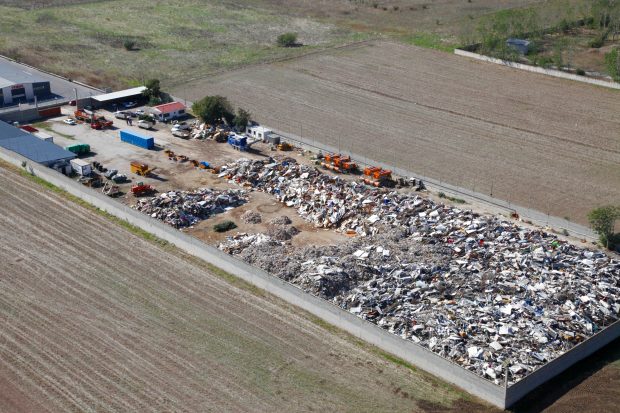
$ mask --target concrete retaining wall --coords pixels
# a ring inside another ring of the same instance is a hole
[[[616,321],[615,323],[591,337],[579,345],[573,348],[554,360],[550,362],[518,382],[509,387],[506,392],[506,405],[510,406],[541,385],[564,371],[572,365],[594,353],[620,336],[620,321]]]
[[[294,285],[254,267],[154,219],[130,208],[94,190],[88,188],[53,170],[32,162],[12,152],[0,148],[0,158],[19,167],[23,167],[29,172],[55,185],[97,207],[169,242],[186,252],[202,259],[288,302],[301,308],[335,326],[386,351],[395,355],[501,408],[509,407],[532,390],[580,360],[588,356],[620,335],[620,321],[616,323],[514,385],[507,389],[482,378],[454,363],[435,354],[411,341],[403,339],[334,305],[330,302],[306,293]]]
[[[513,62],[495,58],[455,48],[454,53],[458,55],[497,64],[531,72],[543,74],[555,77],[567,79],[614,89],[620,89],[620,83],[611,82],[603,80],[590,78],[552,69],[547,69],[540,67]]]

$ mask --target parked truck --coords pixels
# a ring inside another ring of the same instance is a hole
[[[128,130],[120,130],[120,138],[122,142],[128,143],[147,149],[153,149],[155,145],[154,146],[154,141],[153,137],[142,135],[138,133]]]

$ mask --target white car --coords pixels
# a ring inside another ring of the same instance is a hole
[[[190,130],[190,125],[186,123],[176,123],[178,124],[174,124],[172,128],[172,131]]]
[[[146,113],[145,112],[143,109],[138,109],[133,112],[138,115],[142,115]]]
[[[63,120],[63,123],[70,125],[76,125],[76,121],[75,120],[71,118],[68,118]]]

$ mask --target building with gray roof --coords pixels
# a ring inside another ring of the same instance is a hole
[[[50,167],[60,163],[65,163],[77,156],[74,153],[70,152],[51,142],[43,140],[31,134],[4,122],[0,121],[0,146],[6,149],[17,153],[33,161]]]

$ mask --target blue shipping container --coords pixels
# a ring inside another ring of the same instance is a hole
[[[135,145],[143,148],[150,149],[154,149],[154,141],[153,137],[146,136],[132,131],[126,130],[120,130],[120,137],[121,141]]]

